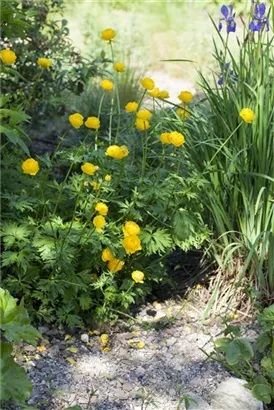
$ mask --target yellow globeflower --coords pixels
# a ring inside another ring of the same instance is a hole
[[[114,30],[110,28],[108,28],[101,32],[101,39],[102,39],[106,41],[111,41],[114,37],[115,39],[116,34]]]
[[[43,57],[44,58],[40,58],[37,60],[37,64],[42,67],[44,68],[48,68],[52,66],[52,61],[50,59]]]
[[[104,177],[104,178],[106,182],[110,182],[112,178],[112,176],[108,174]]]
[[[140,81],[140,83],[142,86],[144,88],[148,90],[153,90],[155,88],[155,84],[153,80],[150,78],[147,77],[145,78],[144,79]]]
[[[22,163],[22,167],[23,173],[28,174],[34,176],[38,173],[39,169],[39,165],[37,161],[32,158],[29,158]]]
[[[93,187],[94,190],[100,190],[101,187],[100,184],[94,181],[89,184]]]
[[[122,270],[123,266],[124,266],[124,262],[121,260],[114,258],[113,259],[109,261],[107,266],[109,270],[113,272],[117,272],[121,270]]]
[[[109,146],[106,151],[105,154],[116,159],[120,160],[127,156],[129,153],[128,149],[126,146],[122,146],[120,147],[116,145],[111,145],[113,146]]]
[[[154,90],[148,92],[148,95],[154,98],[156,98],[160,96],[160,90],[159,88],[155,88]]]
[[[171,144],[170,137],[170,133],[166,132],[164,134],[163,132],[160,136],[160,139],[163,144]]]
[[[131,274],[133,280],[137,283],[144,283],[144,273],[142,271],[136,270],[132,272],[132,276]]]
[[[95,205],[95,210],[101,214],[101,215],[106,216],[108,212],[108,207],[105,203],[101,202],[100,202]]]
[[[161,92],[160,90],[159,97],[159,98],[164,99],[170,98],[169,97],[170,95],[169,94],[166,90],[162,90]]]
[[[114,69],[118,72],[124,72],[125,70],[125,66],[124,64],[120,62],[116,62],[115,64],[114,62]]]
[[[181,91],[181,92],[178,97],[182,102],[187,103],[191,103],[193,99],[193,94],[189,91]]]
[[[122,242],[124,248],[127,254],[132,254],[142,249],[141,244],[141,242],[138,236],[136,235],[129,235],[124,238]]]
[[[69,121],[73,127],[77,129],[81,127],[83,124],[84,117],[79,113],[74,113],[69,116]]]
[[[88,117],[86,121],[85,120],[85,125],[87,128],[94,129],[99,129],[100,125],[100,121],[99,118],[95,117]]]
[[[100,84],[101,87],[106,91],[112,91],[114,87],[114,85],[112,81],[105,79],[106,80],[102,80]]]
[[[138,103],[136,102],[128,102],[125,107],[125,109],[128,113],[133,112],[135,112],[138,108]]]
[[[93,218],[93,224],[96,229],[97,232],[101,232],[103,231],[102,229],[106,223],[106,222],[105,218],[101,215],[98,215]]]
[[[121,149],[118,145],[112,145],[108,147],[105,153],[106,155],[116,159],[121,159],[122,154]]]
[[[114,259],[114,257],[110,249],[111,248],[105,248],[102,252],[101,257],[104,262],[106,262],[110,261]]]
[[[173,132],[171,132],[169,137],[171,144],[172,144],[177,147],[178,147],[184,144],[185,140],[184,136],[180,133],[175,131]]]
[[[143,110],[139,110],[136,115],[138,119],[147,120],[148,120],[152,117],[152,113],[148,110],[144,109]]]
[[[137,119],[135,123],[136,128],[139,130],[143,131],[149,129],[150,127],[149,121],[140,119]]]
[[[85,173],[89,175],[93,175],[96,172],[97,168],[96,166],[91,163],[87,162],[85,163],[81,166],[81,170]]]
[[[7,49],[4,49],[0,51],[0,58],[4,64],[9,65],[10,65],[14,64],[17,58],[16,54],[11,50]]]
[[[135,235],[141,234],[140,233],[141,230],[139,225],[133,221],[127,221],[123,227],[122,229],[124,234],[124,236]]]
[[[178,108],[176,111],[177,116],[181,119],[186,120],[191,114],[189,109],[185,106],[181,107],[183,108]]]
[[[246,122],[248,123],[252,123],[253,119],[254,121],[255,115],[252,109],[248,108],[243,108],[240,112],[239,114],[242,119]]]

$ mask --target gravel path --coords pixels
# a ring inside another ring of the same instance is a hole
[[[174,301],[168,301],[162,304],[144,306],[137,317],[140,324],[129,328],[126,323],[120,323],[108,332],[109,342],[103,347],[99,331],[94,333],[87,330],[72,334],[59,329],[39,328],[45,339],[42,344],[42,349],[29,346],[22,346],[17,360],[23,362],[34,385],[33,392],[29,404],[35,405],[40,409],[63,409],[67,406],[80,405],[83,409],[106,410],[127,409],[141,410],[143,401],[152,402],[146,409],[157,408],[161,410],[176,410],[181,393],[190,392],[195,393],[207,400],[212,392],[221,381],[229,375],[216,363],[205,360],[205,356],[200,350],[206,343],[206,350],[210,349],[210,335],[216,335],[219,331],[217,325],[198,328],[197,324],[200,313],[190,307],[181,310],[182,305]]]

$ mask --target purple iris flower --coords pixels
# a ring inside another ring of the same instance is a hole
[[[255,5],[254,14],[252,17],[252,21],[249,25],[249,29],[254,32],[258,31],[258,32],[262,30],[265,26],[266,27],[266,31],[269,31],[269,20],[266,14],[266,7],[264,3],[260,3],[262,4],[257,4]]]
[[[225,22],[227,26],[227,32],[235,32],[236,30],[236,23],[234,19],[235,17],[235,13],[233,13],[233,7],[231,4],[228,8],[225,4],[221,8],[221,12],[224,17],[220,18],[219,23],[219,31],[221,31],[223,26],[222,21],[226,21]]]
[[[230,64],[229,62],[224,65],[225,64],[221,64],[221,71],[220,76],[217,82],[218,85],[222,86],[224,84],[224,80],[225,81],[231,80],[233,83],[237,81],[238,78],[237,77],[233,70],[230,70]]]

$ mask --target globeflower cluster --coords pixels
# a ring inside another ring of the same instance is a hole
[[[141,230],[140,229],[139,225],[137,224],[133,221],[129,221],[127,222],[126,222],[123,228],[124,238],[122,242],[125,250],[127,254],[132,254],[142,249],[140,239],[138,235],[139,235]]]
[[[77,129],[79,129],[84,123],[84,116],[79,113],[74,113],[69,116],[69,121],[72,126]],[[90,129],[94,129],[96,130],[100,128],[100,121],[98,117],[87,117],[86,121],[85,122],[85,126]]]
[[[172,131],[174,132],[166,132],[161,134],[160,139],[163,144],[171,144],[175,146],[176,147],[178,147],[184,144],[185,142],[185,140],[184,135],[176,131]]]
[[[121,260],[114,257],[112,251],[109,249],[111,248],[105,248],[102,252],[101,257],[104,262],[107,262],[107,266],[109,271],[116,272],[121,271],[124,265],[124,261]]]

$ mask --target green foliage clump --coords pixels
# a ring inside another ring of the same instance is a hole
[[[254,343],[249,341],[247,338],[241,337],[241,330],[239,326],[228,324],[224,332],[224,337],[220,338],[216,340],[214,350],[209,356],[221,363],[238,376],[247,381],[247,386],[252,392],[253,396],[264,403],[269,404],[273,402],[274,396],[273,390],[274,378],[274,335],[273,331],[274,319],[274,304],[265,308],[258,318],[258,324],[262,330]]]

